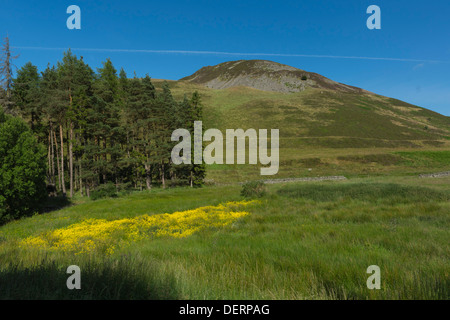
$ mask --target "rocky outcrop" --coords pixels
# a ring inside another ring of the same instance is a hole
[[[232,87],[242,86],[249,87],[265,91],[285,92],[283,93],[304,91],[308,88],[316,88],[356,93],[368,93],[368,91],[340,83],[329,79],[316,73],[309,72],[289,66],[270,61],[262,60],[241,60],[222,63],[215,66],[209,66],[202,68],[190,76],[183,78],[182,80],[204,85],[209,88],[216,89],[224,89]]]

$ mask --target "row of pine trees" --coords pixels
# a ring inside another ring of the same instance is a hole
[[[40,142],[47,147],[48,169],[47,177],[48,183],[55,186],[57,190],[72,197],[76,192],[89,196],[91,191],[105,184],[113,184],[118,188],[152,189],[155,184],[164,188],[169,184],[202,185],[205,174],[205,165],[173,165],[170,160],[172,149],[175,143],[170,140],[172,131],[178,128],[186,128],[192,132],[194,120],[202,120],[202,107],[199,94],[195,92],[181,101],[175,101],[167,82],[163,83],[162,90],[156,90],[149,76],[142,78],[128,78],[123,68],[118,74],[109,58],[95,73],[84,61],[69,51],[65,52],[62,61],[55,66],[48,66],[41,74],[33,63],[28,63],[18,70],[11,88],[11,111],[26,120]]]

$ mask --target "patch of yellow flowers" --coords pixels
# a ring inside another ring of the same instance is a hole
[[[219,228],[228,225],[239,218],[250,214],[239,209],[257,201],[241,201],[239,202],[229,202],[215,206],[207,206],[185,211],[153,215],[144,215],[136,217],[115,220],[95,219],[88,219],[64,228],[54,230],[38,236],[32,236],[22,240],[21,247],[29,246],[48,250],[84,253],[100,250],[108,254],[112,254],[116,248],[141,239],[165,236],[179,238],[186,237],[204,228],[211,227]]]

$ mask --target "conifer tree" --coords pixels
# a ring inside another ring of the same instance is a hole
[[[70,50],[65,52],[62,61],[58,63],[57,71],[58,73],[58,80],[60,92],[59,116],[61,143],[61,162],[63,167],[63,125],[66,123],[68,135],[69,176],[70,196],[73,197],[74,191],[74,167],[73,146],[76,139],[74,132],[78,120],[86,107],[85,105],[87,93],[92,84],[93,71],[82,60],[77,58]],[[64,170],[62,167],[62,173]]]
[[[57,105],[58,77],[55,67],[47,66],[46,70],[42,73],[42,77],[40,89],[40,105],[48,130],[49,152],[48,156],[49,168],[49,183],[54,184],[57,185],[59,190],[62,190],[62,183],[63,185],[59,157],[60,155],[59,150],[59,146],[56,134],[56,126],[58,117],[57,113],[58,109],[54,107]],[[55,159],[57,169],[58,183],[56,184],[55,173]]]
[[[204,163],[200,164],[195,164],[192,160],[191,171],[191,179],[190,183],[191,187],[196,185],[197,187],[202,185],[206,174],[206,167]],[[191,116],[193,121],[201,121],[203,117],[203,107],[199,93],[195,90],[190,101],[191,109]],[[204,125],[202,128],[202,137],[205,130]],[[193,136],[193,134],[190,135]]]
[[[39,103],[40,99],[40,76],[37,67],[30,62],[27,62],[22,68],[17,71],[17,76],[13,83],[12,88],[13,96],[16,107],[17,105],[18,112],[28,123],[30,125],[31,129],[36,135],[41,136],[42,132],[42,126],[41,122],[42,112],[41,104]]]
[[[156,141],[157,148],[156,153],[156,158],[159,165],[160,180],[163,188],[166,188],[166,175],[170,170],[170,163],[171,151],[174,145],[170,138],[172,133],[176,128],[176,117],[177,105],[173,97],[168,83],[165,81],[162,87],[162,91],[157,97],[155,112],[157,115],[156,120],[156,126],[157,130]]]
[[[94,93],[96,97],[97,107],[97,111],[102,115],[98,117],[102,120],[97,124],[100,128],[99,133],[103,141],[102,151],[104,163],[103,182],[107,180],[112,180],[117,186],[118,180],[118,174],[117,167],[122,154],[120,143],[122,139],[122,127],[120,126],[119,80],[117,76],[117,72],[109,58],[103,63],[103,67],[98,69],[98,78],[95,84],[95,89]]]
[[[12,93],[13,75],[13,69],[12,71],[13,64],[13,60],[18,58],[18,56],[13,56],[10,49],[9,36],[8,38],[8,34],[4,40],[4,44],[2,50],[1,48],[2,53],[0,56],[0,88],[2,89],[0,93],[0,106],[3,106],[6,112],[15,115],[15,111],[13,109]]]

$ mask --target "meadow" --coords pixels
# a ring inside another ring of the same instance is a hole
[[[0,299],[277,299],[448,299],[450,288],[449,273],[450,177],[431,179],[408,175],[393,176],[353,177],[345,181],[287,183],[268,185],[266,194],[241,208],[236,207],[225,212],[246,212],[224,223],[211,224],[200,219],[176,226],[178,233],[194,224],[202,227],[184,236],[168,234],[155,235],[156,229],[143,229],[140,237],[125,239],[123,233],[109,233],[108,244],[116,246],[113,252],[99,246],[90,251],[52,250],[47,246],[24,246],[24,241],[35,237],[52,241],[49,235],[81,225],[87,218],[110,223],[129,219],[135,221],[143,216],[157,218],[166,213],[195,211],[205,207],[222,208],[220,204],[247,202],[240,194],[241,186],[237,184],[190,189],[182,187],[139,192],[119,197],[91,201],[77,196],[72,205],[59,210],[15,221],[0,227]],[[81,290],[67,290],[65,268],[74,264],[81,267]],[[369,265],[378,265],[381,270],[381,290],[369,290],[366,285],[367,276],[366,270]],[[93,233],[78,241],[101,241]],[[412,159],[418,162],[416,153]]]

